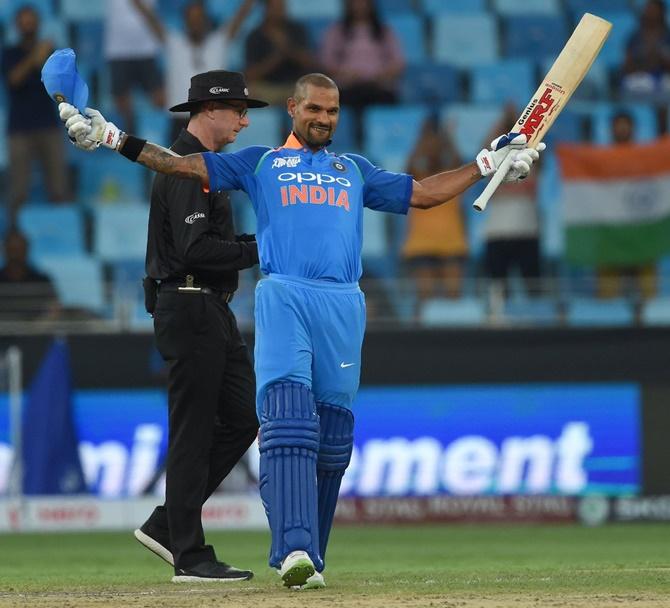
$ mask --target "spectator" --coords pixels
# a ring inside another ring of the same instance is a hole
[[[464,266],[468,250],[460,195],[447,204],[432,209],[418,211],[412,208],[408,213],[408,232],[402,253],[407,264],[409,273],[416,285],[417,303],[417,315],[426,299],[443,295],[450,298],[458,298],[461,294]],[[462,165],[462,161],[449,136],[441,131],[437,117],[432,116],[425,120],[416,145],[408,161],[407,172],[418,181],[441,171],[456,168]]]
[[[540,290],[541,267],[540,250],[540,220],[537,203],[537,181],[534,174],[519,182],[501,184],[486,211],[484,229],[485,247],[485,268],[486,276],[493,280],[493,285],[500,288],[503,294],[507,295],[509,291],[509,280],[513,272],[518,271],[523,279],[526,291],[530,295],[538,294]],[[507,129],[514,124],[519,113],[513,104],[508,104],[499,122],[493,126],[491,133],[500,127]]]
[[[602,298],[610,298],[625,295],[640,295],[644,298],[651,298],[656,294],[657,284],[656,261],[634,266],[602,266],[597,269],[597,286],[598,296]],[[626,112],[618,112],[613,116],[611,124],[613,141],[613,146],[631,146],[634,142],[634,125],[631,115]]]
[[[287,18],[284,0],[266,0],[265,14],[261,25],[251,32],[247,38],[245,47],[246,61],[245,75],[249,79],[251,88],[261,97],[268,100],[270,104],[284,104],[287,97],[291,95],[295,81],[306,72],[315,67],[308,46],[306,30],[299,24]]]
[[[60,131],[55,102],[50,99],[41,82],[40,72],[43,64],[54,49],[53,42],[39,39],[40,17],[33,7],[26,5],[19,8],[15,16],[15,22],[19,37],[18,45],[6,48],[2,54],[2,74],[8,90],[8,127],[10,175],[9,196],[9,223],[13,224],[19,207],[26,201],[30,193],[32,162],[36,158],[40,163],[45,179],[48,197],[51,201],[61,202],[68,199],[67,167],[65,163],[64,139]]]
[[[0,270],[0,321],[18,321],[49,320],[57,318],[60,310],[59,303],[53,286],[49,278],[32,267],[28,261],[29,244],[25,236],[18,229],[12,228],[6,236],[4,243],[5,265]]]
[[[165,94],[158,59],[162,26],[154,10],[158,0],[107,0],[105,30],[105,57],[109,64],[110,71],[111,89],[115,104],[127,129],[135,129],[135,120],[132,99],[132,89],[138,85],[150,98],[154,106],[161,108],[165,107]]]
[[[161,38],[165,44],[167,108],[180,103],[193,75],[217,69],[228,69],[229,46],[238,33],[240,28],[254,4],[254,0],[244,0],[231,20],[217,28],[207,11],[204,0],[190,0],[183,9],[184,30],[166,30],[161,26]],[[188,125],[189,113],[175,113],[171,118],[171,128],[170,141],[176,140],[182,128]]]
[[[334,24],[326,31],[321,52],[321,59],[325,70],[340,86],[342,105],[351,105],[359,108],[372,104],[391,104],[397,101],[398,80],[402,73],[405,65],[403,54],[399,43],[393,32],[381,22],[374,0],[346,0],[343,20]]]
[[[622,88],[625,92],[638,95],[658,96],[670,94],[670,29],[667,24],[665,12],[666,8],[663,0],[648,0],[640,16],[639,27],[632,35],[628,42],[623,70]]]

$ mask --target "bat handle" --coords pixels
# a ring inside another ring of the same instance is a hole
[[[495,192],[507,174],[511,166],[513,157],[510,150],[497,170],[490,179],[485,188],[478,198],[474,201],[473,206],[476,211],[484,211],[490,198]]]

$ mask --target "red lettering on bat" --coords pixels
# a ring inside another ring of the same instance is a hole
[[[552,90],[548,86],[526,120],[524,120],[520,133],[525,134],[529,140],[539,127],[545,116],[556,100],[552,96]]]

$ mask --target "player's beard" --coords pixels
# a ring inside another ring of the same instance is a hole
[[[333,129],[327,128],[324,129],[312,128],[318,125],[309,124],[305,138],[307,144],[311,147],[324,147],[330,140]]]

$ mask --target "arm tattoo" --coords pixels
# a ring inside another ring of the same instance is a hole
[[[208,175],[205,163],[201,154],[192,154],[185,156],[179,156],[170,150],[158,145],[147,142],[144,146],[137,160],[139,163],[157,172],[184,178],[197,179],[204,184],[208,184]]]

